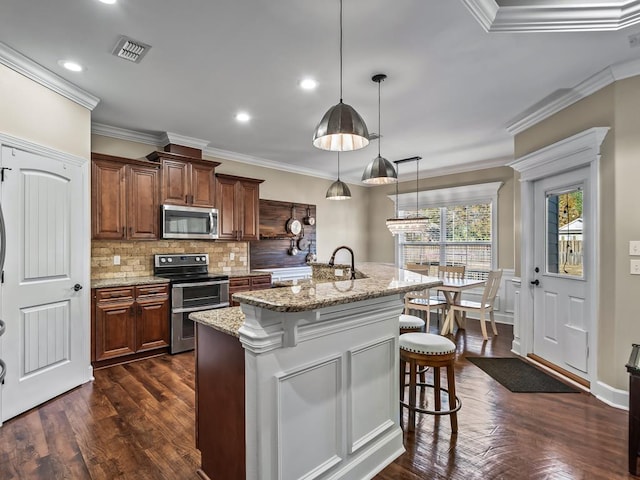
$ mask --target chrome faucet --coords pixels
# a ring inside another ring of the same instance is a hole
[[[328,264],[330,267],[334,267],[335,257],[337,252],[342,249],[345,249],[349,251],[351,255],[351,280],[356,280],[355,267],[354,253],[353,251],[350,247],[346,246],[340,246],[335,249],[332,254]]]

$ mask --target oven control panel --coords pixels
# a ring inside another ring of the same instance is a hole
[[[209,266],[209,258],[208,254],[164,254],[160,255],[155,255],[155,267],[167,267],[169,266],[174,267],[205,266]]]

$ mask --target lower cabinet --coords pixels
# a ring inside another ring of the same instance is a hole
[[[92,324],[93,339],[92,360],[98,366],[103,362],[115,359],[122,361],[128,356],[139,359],[146,352],[153,354],[158,353],[159,349],[167,349],[170,344],[169,313],[169,299],[168,284],[154,284],[126,287],[100,288],[94,290],[93,300],[94,304]]]
[[[239,302],[232,301],[232,294],[245,291],[251,291],[271,288],[271,274],[266,274],[266,275],[239,277],[230,278],[229,285],[229,300],[230,306],[239,306]]]

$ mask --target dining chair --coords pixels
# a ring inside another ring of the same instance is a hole
[[[438,265],[437,270],[437,274],[438,278],[443,279],[449,279],[460,280],[464,279],[466,269],[466,265]],[[442,292],[439,292],[437,296],[431,298],[435,300],[444,301],[446,302],[446,298]]]
[[[495,324],[494,315],[494,304],[497,293],[499,289],[502,275],[502,269],[489,272],[486,282],[481,302],[477,302],[465,300],[461,300],[457,303],[450,305],[451,315],[455,315],[456,312],[462,312],[462,323],[466,325],[466,318],[467,312],[479,312],[481,329],[484,341],[488,339],[485,322],[485,314],[489,314],[491,324],[494,335],[498,335],[497,329]]]
[[[404,300],[405,304],[404,309],[404,314],[408,315],[411,310],[426,311],[426,319],[425,332],[429,332],[430,314],[432,309],[436,311],[438,326],[440,326],[440,315],[445,315],[446,313],[447,302],[445,298],[440,299],[436,297],[430,297],[430,289],[425,290],[409,292],[405,294]]]

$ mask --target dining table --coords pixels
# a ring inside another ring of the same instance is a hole
[[[443,284],[436,288],[443,293],[447,303],[447,314],[441,331],[441,335],[453,334],[454,320],[459,328],[463,328],[461,318],[461,313],[453,311],[449,306],[459,302],[462,295],[463,291],[484,286],[486,280],[474,279],[468,279],[446,278],[442,278]]]

